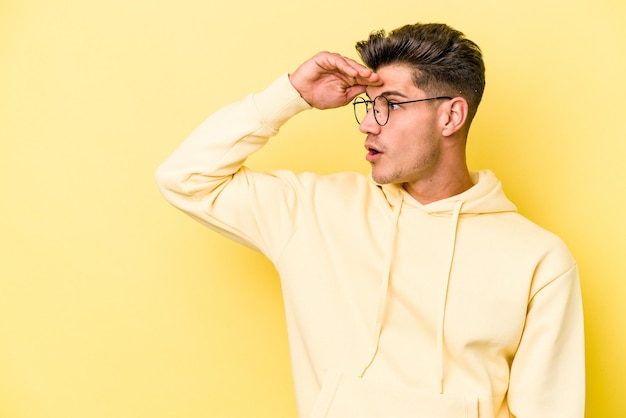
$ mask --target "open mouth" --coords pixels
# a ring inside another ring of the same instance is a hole
[[[366,158],[369,162],[373,162],[379,159],[381,154],[383,152],[374,146],[376,145],[374,141],[370,141],[368,137],[368,139],[365,143],[364,146],[367,151]]]
[[[382,153],[378,150],[374,148],[368,147],[367,146],[367,151],[366,160],[370,162],[372,162],[377,161],[380,156]]]
[[[368,156],[375,156],[381,154],[382,152],[376,148],[372,147],[366,147],[366,148],[368,152]]]

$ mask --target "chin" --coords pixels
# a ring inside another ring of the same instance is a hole
[[[378,184],[386,184],[393,183],[395,179],[391,179],[387,176],[381,175],[379,175],[373,172],[371,174],[371,178]]]

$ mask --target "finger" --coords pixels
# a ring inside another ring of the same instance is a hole
[[[357,80],[359,84],[366,86],[378,86],[382,85],[382,80],[381,82],[380,78],[377,73],[372,72],[369,76],[365,77],[361,76],[357,77]]]
[[[366,86],[362,84],[357,84],[359,85],[354,85],[346,89],[346,96],[347,100],[345,104],[349,103],[350,102],[357,96],[366,92]]]
[[[355,84],[369,85],[376,86],[381,84],[379,76],[370,69],[354,60],[347,57],[344,57],[337,54],[337,60],[336,64],[343,72],[351,77],[355,80]]]
[[[361,65],[354,61],[337,53],[323,52],[319,54],[320,62],[320,66],[327,70],[333,70],[338,71],[350,77],[356,77],[364,70],[357,68]]]

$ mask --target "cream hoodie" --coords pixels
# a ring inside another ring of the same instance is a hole
[[[246,157],[264,145],[290,117],[308,108],[284,75],[262,92],[220,110],[204,122],[157,171],[157,180],[163,194],[171,203],[214,230],[263,253],[275,264],[282,284],[298,408],[301,418],[452,418],[461,417],[500,418],[581,418],[584,414],[585,378],[581,297],[576,263],[561,240],[518,214],[514,205],[505,197],[500,183],[490,171],[472,172],[474,187],[459,195],[426,205],[419,204],[398,185],[377,185],[368,177],[353,172],[322,176],[310,173],[296,174],[285,170],[259,174],[243,166]]]

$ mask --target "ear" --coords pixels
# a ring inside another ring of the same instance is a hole
[[[463,130],[468,114],[468,102],[462,97],[454,97],[453,99],[449,100],[446,106],[441,106],[446,111],[442,115],[442,120],[443,124],[442,129],[442,135],[448,137],[453,135],[458,132]]]

